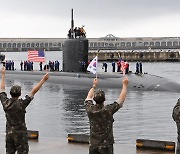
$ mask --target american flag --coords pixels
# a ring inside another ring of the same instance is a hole
[[[28,61],[39,62],[45,62],[45,55],[44,51],[40,51],[35,50],[31,51],[28,51]]]

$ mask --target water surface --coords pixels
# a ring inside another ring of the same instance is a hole
[[[172,119],[172,110],[177,100],[180,96],[179,93],[150,91],[129,91],[124,105],[114,116],[115,121],[114,124],[114,131],[115,141],[122,144],[128,144],[135,145],[136,139],[140,138],[147,139],[154,139],[161,140],[176,141],[177,134],[176,133],[176,127],[175,123]],[[89,124],[84,105],[84,100],[86,97],[90,87],[85,87],[47,83],[46,83],[36,95],[34,99],[27,109],[26,120],[28,129],[40,131],[40,137],[59,138],[63,138],[66,140],[67,133],[89,133]],[[143,63],[143,71],[160,76],[165,77],[176,82],[180,83],[179,72],[180,68],[179,63],[161,62],[157,63]],[[8,92],[10,88],[13,84],[20,84],[22,87],[22,97],[29,93],[30,91],[37,82],[32,81],[6,79],[6,91]],[[106,88],[104,90],[106,94],[106,104],[111,103],[117,99],[121,89]],[[19,62],[26,59],[26,53],[7,53],[6,58],[12,60],[14,57],[16,64],[16,69],[20,69]],[[1,104],[0,106],[0,134],[4,134],[5,130],[5,117]],[[62,62],[62,55],[58,52],[47,53],[48,56],[48,60],[58,60]],[[102,63],[98,63],[98,72],[103,72]],[[130,70],[135,71],[135,63],[130,63]],[[108,72],[111,72],[112,68],[111,63],[108,63]],[[38,70],[39,66],[37,62],[34,67]]]

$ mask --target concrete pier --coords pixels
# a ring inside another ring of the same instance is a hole
[[[129,51],[115,52],[117,51],[111,52],[101,52],[101,50],[98,54],[98,60],[101,61],[116,61],[121,57],[122,59],[126,59],[128,61],[161,61],[180,61],[180,55],[179,51],[170,52],[169,50],[168,52],[166,51],[157,52],[153,51],[140,51],[138,52],[134,51]],[[90,52],[88,55],[88,59],[93,59],[97,54],[97,52]]]
[[[30,150],[29,154],[70,154],[88,154],[88,149],[89,145],[87,144],[68,143],[66,138],[50,138],[40,137],[38,141],[29,140],[29,146]],[[136,146],[123,144],[119,144],[115,143],[114,146],[114,154],[155,154],[174,154],[174,152],[169,152],[154,150],[136,150]],[[0,134],[0,150],[1,154],[5,154],[5,135]]]

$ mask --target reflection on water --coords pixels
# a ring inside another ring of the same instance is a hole
[[[119,143],[126,144],[130,144],[135,145],[136,139],[140,138],[147,139],[154,139],[161,140],[176,141],[176,127],[174,122],[171,116],[173,108],[176,102],[179,97],[178,93],[161,92],[145,91],[129,91],[125,102],[123,107],[114,115],[115,122],[114,123],[114,131],[115,141]],[[90,87],[81,87],[75,86],[46,83],[36,95],[34,99],[27,109],[26,120],[28,129],[35,130],[39,130],[42,137],[61,138],[66,138],[68,133],[89,133],[89,124],[87,116],[84,105],[84,100],[86,97]],[[10,87],[14,84],[18,84],[22,86],[22,97],[29,93],[32,88],[37,82],[31,81],[25,81],[6,79],[6,90],[9,91]],[[110,88],[112,89],[104,89],[106,96],[106,103],[111,103],[117,99],[121,90]],[[1,134],[5,132],[5,119],[3,110],[1,105],[0,108],[0,132]],[[162,69],[162,76],[166,75],[175,80],[177,73],[172,77],[171,74],[164,74]],[[165,67],[164,65],[161,66]]]
[[[65,97],[63,101],[66,103],[63,103],[63,111],[64,109],[63,119],[68,127],[66,127],[66,131],[70,133],[78,133],[76,132],[84,133],[88,133],[89,131],[89,126],[86,112],[84,106],[84,99],[86,98],[87,94],[87,90],[82,89],[78,89],[74,87],[72,87],[68,89],[64,89],[64,93]]]

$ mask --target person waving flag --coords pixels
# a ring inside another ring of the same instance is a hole
[[[97,74],[97,63],[98,57],[96,56],[90,63],[87,68],[87,71],[89,71],[94,74]]]

